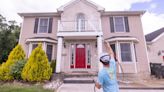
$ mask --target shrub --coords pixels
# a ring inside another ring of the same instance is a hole
[[[17,45],[10,53],[8,57],[8,60],[0,66],[0,80],[6,80],[4,81],[9,80],[10,80],[14,79],[13,75],[12,77],[10,73],[11,69],[12,64],[13,65],[20,60],[26,59],[25,58],[25,53],[21,46],[22,45]]]
[[[24,67],[21,75],[23,79],[23,80],[33,82],[39,81],[40,82],[45,80],[49,80],[51,75],[52,75],[52,70],[48,61],[47,55],[46,54],[42,49],[42,45],[40,44],[39,43],[38,47],[33,50],[27,62]]]
[[[25,65],[27,60],[21,60],[17,62],[11,67],[11,69],[10,74],[15,78],[13,79],[21,80],[22,78],[21,77],[21,73],[23,69],[24,65]]]
[[[56,60],[52,60],[50,65],[52,69],[52,72],[55,73],[56,67]]]

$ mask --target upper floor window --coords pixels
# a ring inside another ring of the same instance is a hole
[[[110,24],[111,32],[129,32],[129,28],[128,17],[120,16],[113,16],[115,17],[110,17]]]
[[[38,33],[48,33],[49,22],[49,18],[40,18],[39,20]]]
[[[36,18],[35,20],[34,33],[51,33],[52,31],[52,26],[53,18],[45,17],[41,17],[43,18]]]
[[[85,29],[85,15],[83,13],[79,13],[78,15],[77,13],[77,20],[76,18],[77,26],[77,30],[80,31],[84,31]]]

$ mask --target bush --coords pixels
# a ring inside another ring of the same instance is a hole
[[[56,60],[52,60],[50,65],[52,69],[52,72],[55,73],[56,67]]]
[[[21,76],[22,76],[23,80],[33,82],[40,82],[45,80],[49,80],[51,75],[52,75],[52,70],[48,61],[47,55],[46,54],[42,49],[42,45],[40,44],[39,43],[38,47],[33,50],[30,57],[29,58],[23,69]]]
[[[13,65],[17,62],[21,60],[24,60],[25,59],[25,55],[24,51],[21,46],[22,45],[17,45],[10,53],[8,57],[8,60],[0,66],[0,80],[6,80],[4,81],[9,80],[15,79],[14,78],[11,74],[10,75],[12,65]]]
[[[15,78],[13,79],[21,80],[22,78],[21,77],[21,73],[23,69],[24,65],[25,65],[27,60],[21,60],[17,62],[11,67],[11,71],[10,74]]]

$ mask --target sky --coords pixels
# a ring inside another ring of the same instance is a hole
[[[115,11],[140,10],[144,10],[146,11],[144,15],[142,17],[142,22],[144,33],[145,34],[147,34],[151,32],[161,28],[164,27],[164,0],[90,0],[105,8],[106,11]],[[62,5],[72,0],[0,0],[0,14],[1,14],[9,20],[15,20],[19,23],[23,22],[22,21],[22,19],[17,13],[36,12],[56,12],[56,9]]]

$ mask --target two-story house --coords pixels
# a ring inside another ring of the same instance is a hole
[[[146,35],[145,36],[146,41],[147,45],[148,52],[149,60],[151,63],[163,63],[164,65],[164,27],[162,28],[161,28],[157,30]]]
[[[118,58],[118,62],[120,63],[125,73],[149,73],[149,65],[147,53],[146,49],[146,45],[141,22],[141,17],[144,13],[144,11],[107,11],[102,7],[89,0],[74,0],[58,8],[57,12],[43,13],[18,13],[23,19],[22,29],[21,29],[19,42],[23,47],[26,53],[27,57],[29,57],[32,51],[37,45],[39,43],[43,43],[43,49],[47,54],[48,58],[50,61],[55,59],[57,63],[56,68],[57,73],[63,72],[67,73],[78,72],[99,72],[97,71],[103,67],[99,61],[99,57],[100,53],[104,52],[105,50],[103,42],[105,40],[112,44],[111,45],[115,53]],[[118,72],[121,73],[121,67],[118,65]]]

